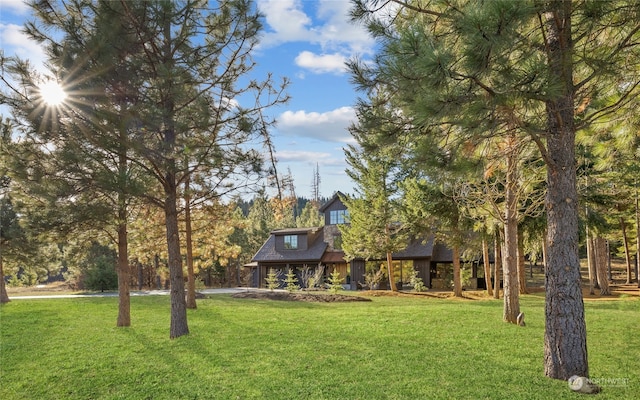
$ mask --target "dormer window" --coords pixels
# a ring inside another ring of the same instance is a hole
[[[330,224],[333,225],[344,224],[348,222],[349,214],[348,210],[334,210],[330,211]]]
[[[284,248],[287,249],[298,249],[298,236],[296,235],[285,235],[284,238]]]

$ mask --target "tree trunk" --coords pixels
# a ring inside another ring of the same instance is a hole
[[[185,181],[185,192],[184,196],[185,206],[185,234],[186,246],[187,278],[188,285],[187,286],[187,290],[186,307],[190,309],[197,309],[195,290],[195,279],[193,261],[192,229],[191,223],[190,197],[190,179],[188,176]]]
[[[118,288],[118,294],[119,302],[117,322],[117,327],[127,327],[131,325],[130,314],[130,293],[129,282],[130,278],[128,258],[127,223],[126,222],[126,211],[120,209],[120,222],[118,228],[118,262],[117,266]]]
[[[156,253],[154,257],[154,266],[156,282],[156,287],[158,290],[162,289],[162,278],[160,272],[160,264],[159,255]]]
[[[543,3],[547,10],[541,13],[545,32],[548,70],[551,81],[559,83],[557,93],[545,102],[547,121],[547,191],[546,206],[548,222],[548,257],[545,278],[546,293],[545,310],[544,365],[545,375],[551,378],[565,380],[574,375],[589,377],[587,352],[586,327],[580,277],[580,269],[578,249],[578,202],[576,178],[573,67],[573,48],[571,22],[572,6],[571,0]]]
[[[520,312],[519,307],[519,300],[517,252],[518,245],[517,208],[517,198],[516,194],[517,178],[517,170],[516,166],[517,160],[517,147],[516,138],[510,134],[507,143],[509,147],[507,155],[507,165],[505,203],[505,223],[504,228],[505,236],[503,260],[503,290],[504,300],[503,321],[515,324],[517,323],[517,317]]]
[[[519,292],[521,294],[528,294],[527,288],[526,279],[526,264],[524,246],[524,242],[523,235],[518,231],[518,257],[517,261],[518,265],[518,270]]]
[[[610,249],[610,245],[609,241],[606,241],[607,251],[607,272],[608,280],[609,282],[613,282],[612,270],[611,265]]]
[[[631,284],[632,278],[632,273],[631,256],[629,247],[629,243],[626,228],[626,224],[624,218],[620,217],[620,224],[624,247],[625,252],[626,270],[626,284]]]
[[[489,296],[493,296],[493,288],[491,278],[491,268],[489,256],[489,250],[487,241],[486,237],[483,237],[482,242],[483,257],[484,265],[484,270],[486,289]]]
[[[546,267],[548,263],[548,259],[547,254],[548,254],[547,235],[547,231],[545,231],[544,237],[542,241],[543,262],[543,269],[546,276]]]
[[[387,264],[387,268],[389,279],[389,283],[390,287],[393,292],[397,292],[398,291],[397,286],[395,282],[394,271],[392,256],[392,252],[387,252],[386,254]]]
[[[505,224],[505,241],[503,259],[503,294],[504,298],[503,321],[515,324],[517,323],[517,317],[520,312],[519,305],[519,299],[517,253],[517,223]]]
[[[136,264],[138,279],[138,290],[142,290],[142,289],[144,285],[144,267],[141,262],[137,259],[136,260]]]
[[[494,259],[494,298],[499,300],[500,296],[500,272],[502,268],[502,256],[500,234],[498,230],[496,230],[494,244],[495,248],[494,250],[495,254]]]
[[[117,322],[117,327],[127,327],[131,325],[130,314],[130,275],[128,255],[128,248],[127,225],[128,220],[127,199],[127,194],[120,190],[118,194],[118,244],[117,242],[118,250],[117,272],[118,282],[118,294],[119,302]],[[126,175],[128,168],[128,164],[126,148],[120,147],[118,154],[118,170],[121,175]],[[123,126],[120,130],[120,140],[122,147],[126,142],[125,134],[126,130]]]
[[[461,268],[459,252],[459,246],[456,244],[454,244],[452,249],[453,257],[453,269],[454,297],[463,297],[462,291],[461,274]]]
[[[586,242],[587,246],[587,260],[589,272],[589,282],[590,294],[594,296],[595,292],[594,290],[597,285],[597,280],[596,263],[594,247],[593,239],[590,234],[587,228]]]
[[[595,244],[596,266],[598,277],[600,284],[600,295],[611,295],[610,291],[607,277],[607,273],[608,255],[606,239],[598,236],[595,240]]]
[[[184,282],[181,256],[177,207],[177,196],[176,161],[174,157],[176,142],[174,86],[173,77],[169,74],[162,77],[161,88],[163,95],[162,109],[163,115],[163,131],[164,169],[165,174],[163,184],[165,192],[165,200],[164,205],[167,242],[171,308],[170,329],[170,338],[176,338],[189,333],[187,318]],[[163,67],[168,71],[173,71],[175,67],[171,42],[172,32],[171,20],[165,17],[162,28],[164,39],[162,52],[163,56]]]
[[[171,312],[170,333],[170,338],[176,338],[189,333],[187,321],[186,305],[182,261],[180,250],[179,231],[176,202],[177,198],[177,193],[174,174],[167,173],[167,182],[165,206],[166,229],[170,283]]]
[[[6,290],[6,287],[4,278],[3,265],[3,260],[1,252],[1,248],[2,244],[0,242],[0,304],[2,304],[10,302],[10,299]]]

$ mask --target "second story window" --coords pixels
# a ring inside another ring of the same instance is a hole
[[[348,222],[349,213],[348,210],[334,210],[330,211],[330,224],[333,225],[344,224]]]
[[[284,238],[284,248],[287,249],[297,249],[298,247],[298,236],[296,235],[285,235]]]

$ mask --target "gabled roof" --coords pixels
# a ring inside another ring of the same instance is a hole
[[[273,231],[267,240],[253,258],[252,261],[261,262],[311,262],[316,263],[320,261],[328,245],[323,240],[322,234],[318,236],[312,243],[308,243],[308,248],[304,250],[287,249],[278,251],[276,248],[276,235],[283,235],[289,233],[307,233],[311,231],[316,231],[322,228],[297,228],[293,229],[285,229]]]
[[[281,235],[298,234],[302,234],[315,233],[322,229],[322,227],[313,227],[309,228],[291,228],[279,229],[271,231],[270,233],[274,235]]]
[[[319,212],[324,213],[326,210],[328,208],[337,201],[341,201],[339,197],[345,197],[345,196],[342,192],[338,191],[337,191],[329,201],[328,201],[319,208]]]
[[[433,250],[432,261],[437,262],[452,262],[453,258],[453,251],[445,245],[441,243],[436,243]]]

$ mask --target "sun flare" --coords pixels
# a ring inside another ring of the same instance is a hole
[[[58,106],[62,104],[66,99],[67,95],[62,86],[56,81],[50,80],[39,85],[39,89],[42,100],[49,106]]]

